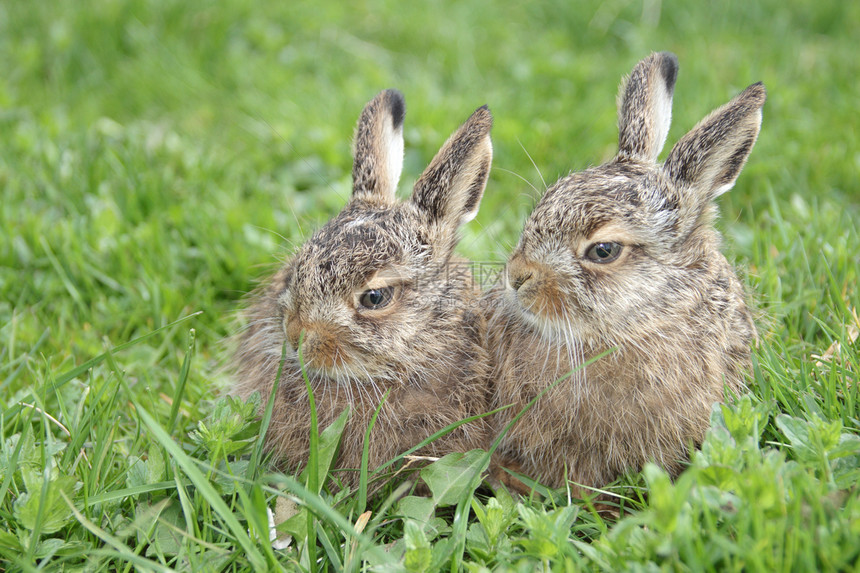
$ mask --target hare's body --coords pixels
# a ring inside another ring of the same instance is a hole
[[[490,292],[490,345],[496,362],[494,407],[515,404],[495,419],[499,433],[534,396],[574,369],[573,373],[550,390],[503,436],[496,462],[558,488],[569,480],[587,487],[601,487],[623,473],[655,460],[673,474],[679,471],[690,447],[703,440],[712,403],[723,399],[725,386],[735,393],[742,388],[755,330],[741,284],[720,250],[720,238],[713,226],[714,198],[733,184],[758,134],[765,89],[757,84],[705,119],[675,146],[663,166],[655,163],[668,129],[677,62],[672,54],[655,54],[637,65],[619,100],[619,153],[613,162],[565,177],[548,189],[525,225],[523,235],[507,267],[505,288]],[[585,362],[609,350],[610,354],[583,368]]]
[[[513,403],[513,407],[498,416],[496,430],[501,430],[531,399],[559,378],[566,378],[546,393],[508,433],[497,450],[502,463],[553,487],[562,487],[569,478],[573,483],[596,487],[609,483],[624,472],[642,467],[647,461],[655,461],[673,474],[678,473],[690,447],[701,441],[708,426],[710,406],[724,397],[724,384],[737,393],[742,387],[744,374],[749,365],[749,346],[755,334],[751,318],[743,299],[743,290],[726,260],[720,254],[704,262],[696,299],[681,298],[690,292],[665,292],[666,297],[678,296],[680,304],[673,305],[671,316],[648,319],[658,330],[622,344],[582,370],[568,374],[596,356],[615,347],[606,340],[588,338],[576,339],[545,333],[537,326],[526,323],[502,302],[491,321],[489,344],[497,362],[495,407]],[[716,312],[728,315],[726,321],[712,321]],[[492,297],[504,297],[500,291]]]
[[[393,198],[402,159],[402,95],[389,89],[367,104],[356,129],[353,196],[343,211],[312,236],[274,277],[256,294],[246,314],[248,325],[235,356],[236,394],[246,396],[257,390],[267,399],[284,360],[266,443],[281,466],[294,470],[307,462],[309,446],[309,399],[300,366],[300,348],[314,395],[320,430],[332,423],[344,410],[351,410],[335,465],[336,469],[359,469],[365,434],[378,407],[380,412],[369,436],[369,468],[373,469],[457,421],[486,411],[488,364],[485,318],[469,310],[476,307],[480,294],[472,280],[469,267],[453,255],[458,228],[476,213],[489,171],[491,115],[482,107],[451,137],[416,184],[411,200],[399,203]],[[487,426],[480,421],[463,424],[417,453],[438,456],[451,452],[486,447]],[[357,484],[357,472],[343,472],[339,476],[348,486]]]

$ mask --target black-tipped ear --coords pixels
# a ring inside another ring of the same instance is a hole
[[[416,183],[411,201],[427,214],[429,220],[454,231],[476,216],[489,175],[492,159],[492,146],[490,136],[492,116],[486,105],[475,111],[472,115],[445,143]]]
[[[677,57],[668,51],[652,54],[638,63],[620,90],[618,101],[619,144],[618,160],[636,160],[651,163],[655,162],[665,142],[671,122],[671,112],[673,93],[678,71]]]
[[[359,118],[354,137],[353,197],[381,205],[392,205],[395,201],[395,193],[402,170],[403,160],[403,122],[405,114],[405,101],[403,95],[397,90],[389,89],[380,93],[366,105]]]
[[[678,142],[671,151],[664,165],[663,169],[676,184],[694,197],[695,201],[702,204],[729,190],[734,184],[750,153],[759,133],[762,120],[762,108],[766,100],[766,89],[761,82],[752,85],[725,105],[712,112]]]

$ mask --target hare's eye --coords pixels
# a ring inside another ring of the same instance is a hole
[[[362,293],[359,298],[359,304],[364,308],[373,310],[385,307],[391,302],[394,292],[394,286],[368,290]]]
[[[620,255],[622,251],[622,245],[611,242],[600,242],[593,245],[587,250],[585,255],[590,261],[598,263],[609,263],[617,259]]]

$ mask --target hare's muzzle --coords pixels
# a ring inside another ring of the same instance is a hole
[[[349,356],[348,345],[343,344],[330,325],[310,324],[303,330],[304,334],[300,344],[305,364],[311,369],[325,371],[335,368],[342,368],[347,365]],[[293,347],[298,350],[299,342]]]
[[[299,319],[295,317],[289,317],[286,322],[285,328],[287,340],[293,351],[297,351],[302,337],[304,327]]]
[[[541,264],[530,261],[518,253],[512,257],[507,265],[506,276],[506,284],[508,288],[514,295],[521,308],[531,314],[543,317],[547,319],[557,319],[563,317],[564,302],[555,277],[555,272]]]
[[[538,293],[535,287],[538,284],[540,275],[534,265],[525,260],[523,256],[514,256],[509,262],[506,271],[507,287],[512,289],[517,299],[526,310],[531,310],[534,305]]]
[[[298,352],[300,345],[306,365],[316,368],[325,368],[333,366],[343,361],[343,354],[332,326],[318,323],[306,323],[294,317],[287,320],[286,327],[287,340],[293,350]]]

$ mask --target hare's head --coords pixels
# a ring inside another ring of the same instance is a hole
[[[508,298],[514,300],[520,317],[549,338],[568,333],[580,340],[597,341],[612,345],[636,339],[646,332],[655,332],[705,295],[701,291],[702,277],[708,275],[719,248],[719,236],[713,227],[714,199],[732,187],[758,135],[766,93],[762,84],[754,84],[724,106],[711,113],[674,146],[662,166],[656,162],[670,127],[672,97],[678,66],[674,54],[658,52],[638,63],[622,87],[618,100],[619,148],[617,156],[606,164],[564,177],[548,189],[525,225],[523,235],[507,267]]]
[[[400,379],[408,372],[415,357],[439,344],[440,337],[451,339],[462,299],[474,296],[469,268],[454,269],[451,260],[460,227],[476,215],[490,170],[492,151],[489,134],[493,118],[486,107],[479,108],[448,140],[416,183],[410,200],[400,202],[394,197],[403,162],[402,125],[406,108],[401,93],[388,89],[369,102],[360,116],[355,133],[352,196],[343,210],[310,238],[277,275],[276,295],[280,333],[272,342],[280,348],[286,338],[287,351],[294,360],[301,343],[304,361],[310,373],[341,382],[350,381]]]

